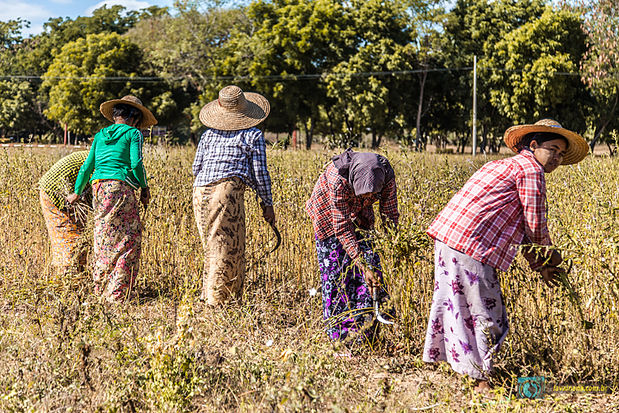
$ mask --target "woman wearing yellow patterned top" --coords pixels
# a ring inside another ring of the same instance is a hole
[[[142,226],[139,215],[139,207],[135,191],[140,188],[140,200],[145,207],[151,198],[142,157],[143,136],[138,128],[147,128],[157,123],[156,119],[136,96],[126,96],[121,98],[101,103],[100,112],[114,124],[100,130],[95,136],[88,157],[80,171],[72,194],[66,199],[71,203],[76,201],[89,182],[92,184],[94,216],[94,263],[93,276],[95,284],[95,293],[104,297],[107,301],[114,302],[123,301],[129,297],[137,275],[141,248]]]
[[[40,201],[51,245],[51,264],[56,272],[64,273],[74,270],[78,272],[82,270],[85,264],[85,251],[78,251],[78,240],[83,231],[85,222],[68,209],[65,200],[66,194],[72,190],[80,169],[88,155],[88,151],[79,151],[66,156],[55,163],[39,181]],[[84,199],[84,203],[89,203],[89,199]]]

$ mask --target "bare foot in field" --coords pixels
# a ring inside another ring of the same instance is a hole
[[[474,388],[475,391],[479,393],[485,394],[489,393],[492,389],[488,382],[483,380],[478,380],[475,387]]]

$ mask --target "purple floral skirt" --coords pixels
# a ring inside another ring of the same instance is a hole
[[[486,380],[492,370],[492,359],[507,335],[508,329],[508,320],[497,274],[495,269],[451,248],[439,241],[435,241],[435,278],[434,291],[423,355],[423,360],[427,362],[447,361],[457,373],[466,374],[476,379]]]
[[[330,338],[343,340],[354,333],[354,340],[360,342],[371,341],[376,337],[378,324],[374,320],[372,310],[372,297],[360,269],[352,264],[352,261],[335,235],[322,240],[316,239],[317,254],[322,283],[323,315],[327,333]],[[382,274],[379,255],[373,252],[371,245],[368,241],[360,241],[359,245],[367,263],[373,267],[382,284]],[[382,288],[378,297],[381,302],[388,299],[388,294]]]

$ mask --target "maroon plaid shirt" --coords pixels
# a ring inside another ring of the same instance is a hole
[[[320,176],[309,199],[306,204],[306,210],[312,220],[315,234],[318,239],[323,240],[335,234],[347,253],[354,260],[361,254],[355,233],[355,227],[367,230],[374,228],[375,219],[372,205],[376,200],[380,200],[379,209],[383,223],[387,217],[393,224],[397,225],[399,217],[397,205],[397,192],[395,179],[386,182],[384,187],[379,196],[375,195],[364,201],[361,197],[355,196],[352,188],[348,181],[338,174],[337,169],[332,162]]]
[[[504,271],[508,269],[517,252],[516,246],[524,242],[545,245],[551,245],[546,216],[546,186],[543,168],[530,151],[524,151],[511,158],[489,162],[474,174],[439,214],[427,231],[430,236],[463,253],[481,262]],[[532,268],[536,269],[541,265],[541,261],[531,263]]]

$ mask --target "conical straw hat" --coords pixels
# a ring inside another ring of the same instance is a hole
[[[562,127],[560,123],[551,119],[542,119],[534,124],[516,125],[507,129],[504,136],[504,140],[507,146],[515,152],[518,152],[518,145],[523,139],[527,135],[531,133],[543,132],[554,133],[563,136],[568,142],[567,152],[563,158],[561,165],[574,164],[580,162],[589,153],[589,146],[583,137],[576,133]]]
[[[199,116],[200,121],[206,126],[214,129],[232,131],[246,129],[257,125],[266,119],[270,111],[270,106],[268,100],[260,94],[248,92],[244,92],[237,86],[232,85],[225,87],[219,91],[219,98],[205,105],[201,110]]]
[[[110,121],[114,122],[113,115],[113,109],[115,105],[122,103],[135,107],[142,112],[142,120],[137,126],[142,129],[157,124],[157,121],[153,114],[143,105],[140,99],[132,95],[127,95],[120,99],[109,100],[100,105],[100,112]]]

